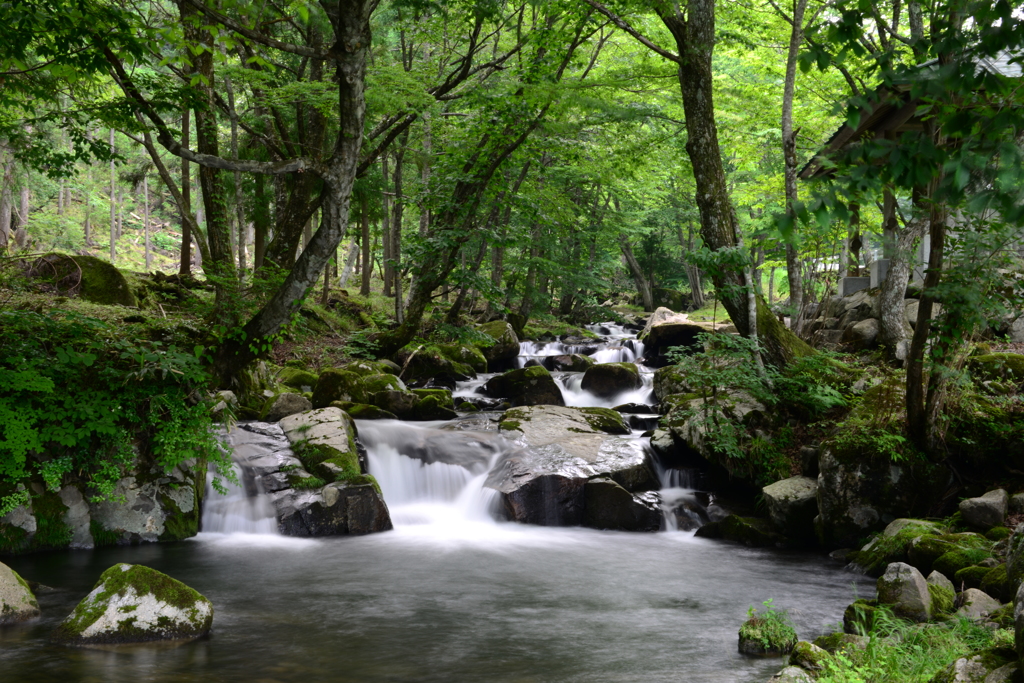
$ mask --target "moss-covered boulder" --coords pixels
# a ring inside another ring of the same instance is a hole
[[[946,615],[952,613],[954,607],[956,595],[951,583],[949,585],[932,582],[929,576],[928,589],[931,600],[931,613],[933,618],[942,615]]]
[[[94,256],[81,255],[48,254],[34,261],[31,267],[31,274],[35,277],[54,283],[61,292],[77,293],[81,298],[94,303],[106,305],[119,305],[138,308],[138,301],[126,277],[112,264]]]
[[[445,357],[454,362],[463,365],[471,367],[475,372],[482,373],[487,372],[488,368],[488,361],[484,354],[477,348],[473,346],[462,344],[440,344],[438,347]]]
[[[396,415],[377,406],[365,404],[339,401],[331,404],[332,407],[336,407],[348,413],[353,419],[360,420],[397,419]]]
[[[981,566],[971,566],[960,569],[954,576],[954,584],[966,588],[973,588],[980,589],[985,576],[994,568]]]
[[[993,568],[986,568],[986,572],[982,577],[980,583],[977,587],[981,590],[1003,602],[1009,602],[1013,600],[1014,588],[1008,577],[1007,568],[1007,564],[1001,564]]]
[[[585,500],[583,525],[591,528],[627,531],[657,531],[661,528],[662,514],[657,494],[652,492],[634,494],[609,477],[598,477],[589,480],[584,487]]]
[[[740,653],[755,656],[782,656],[790,654],[798,642],[798,636],[790,621],[785,613],[769,609],[763,613],[753,612],[740,628],[738,648]]]
[[[707,524],[699,528],[696,533],[697,537],[732,541],[751,547],[786,547],[790,542],[775,530],[769,521],[765,519],[729,515],[720,521]]]
[[[26,581],[18,574],[4,564],[0,563],[0,625],[15,623],[27,620],[39,616],[40,610],[36,598]]]
[[[509,360],[518,356],[520,349],[519,339],[512,325],[505,321],[498,320],[480,325],[477,329],[495,340],[494,344],[482,345],[478,347],[489,363],[502,360]]]
[[[911,564],[909,553],[911,545],[918,539],[925,536],[939,536],[946,530],[938,524],[922,520],[900,518],[890,523],[884,530],[858,551],[853,552],[849,559],[863,569],[866,574],[876,577],[880,576],[891,562],[907,562]],[[925,568],[918,567],[923,573]]]
[[[410,382],[432,379],[453,382],[475,378],[477,373],[470,365],[455,361],[446,356],[445,352],[436,345],[424,344],[416,346],[411,345],[404,348],[395,354],[394,360],[401,369],[401,377]]]
[[[565,405],[561,390],[547,369],[541,366],[534,366],[509,371],[491,378],[484,386],[485,394],[493,398],[505,398],[514,406],[554,405],[559,406]]]
[[[908,561],[925,574],[935,570],[949,577],[953,576],[959,569],[979,563],[991,555],[992,543],[978,533],[956,533],[933,536],[922,536],[912,541],[908,550]],[[940,566],[938,560],[948,554]]]
[[[931,618],[932,599],[925,578],[916,568],[904,563],[892,563],[887,568],[885,573],[877,580],[878,602],[888,606],[896,616],[916,622],[925,622]]]
[[[638,367],[633,363],[601,363],[588,368],[582,377],[581,388],[601,398],[608,398],[624,392],[635,390],[643,386]]]
[[[358,478],[362,473],[355,437],[355,427],[350,416],[337,408],[329,407],[289,416],[281,420],[280,425],[296,455],[302,463],[305,469],[327,481],[342,481]]]
[[[129,643],[162,640],[178,640],[199,638],[209,633],[215,612],[211,602],[192,588],[156,570],[140,565],[118,564],[105,571],[92,591],[54,631],[52,637],[55,642],[72,645]]]
[[[1001,488],[987,492],[979,497],[965,499],[959,503],[959,511],[964,521],[972,527],[984,530],[1003,525],[1008,510],[1009,494]]]
[[[342,369],[352,372],[362,377],[385,374],[392,375],[398,375],[400,370],[396,364],[390,361],[384,360],[380,360],[376,361],[364,359],[359,359],[345,364]]]
[[[859,599],[850,604],[843,613],[844,633],[863,636],[871,631],[874,625],[875,616],[879,611],[878,601],[874,600]]]
[[[837,632],[820,636],[813,641],[814,645],[832,654],[854,650],[862,650],[866,649],[869,643],[869,639],[863,636],[850,633],[841,632]]]
[[[277,379],[279,383],[287,387],[299,390],[301,392],[312,391],[315,387],[319,378],[317,374],[298,368],[286,366],[277,371]]]
[[[1006,649],[990,649],[956,659],[944,669],[939,671],[928,683],[1008,683],[1018,680],[1017,674],[1019,666],[1018,662],[1014,661],[1013,651]]]
[[[991,353],[970,357],[968,364],[973,376],[978,379],[987,381],[996,380],[1010,381],[1016,383],[1024,382],[1024,354],[1004,353]]]
[[[579,353],[551,357],[548,361],[548,365],[552,371],[559,371],[584,372],[594,365],[596,361],[590,357]]]
[[[805,641],[798,641],[790,654],[789,663],[790,665],[799,667],[809,672],[817,673],[823,671],[825,667],[833,658],[829,651],[813,643]]]
[[[349,370],[334,368],[322,371],[314,388],[311,401],[314,409],[328,407],[333,401],[348,401],[360,403],[367,402],[360,375]]]
[[[451,393],[448,389],[414,389],[413,393],[420,398],[413,407],[410,419],[421,421],[448,420],[457,418]]]
[[[654,375],[653,386],[655,396],[657,400],[662,401],[669,396],[679,394],[686,394],[691,392],[692,388],[678,366],[674,365],[668,365],[655,371]]]

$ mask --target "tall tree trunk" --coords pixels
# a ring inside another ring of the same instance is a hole
[[[110,236],[109,255],[111,263],[115,263],[116,259],[116,242],[117,236],[116,213],[116,186],[115,163],[113,159],[109,162],[110,176],[109,198],[110,210],[110,226],[109,230]],[[115,152],[115,130],[111,128],[109,134],[109,143],[111,154]]]
[[[181,211],[183,212],[181,229],[182,233],[179,267],[179,275],[190,275],[192,258],[191,245],[192,240],[190,219],[186,217],[192,215],[191,184],[191,171],[189,162],[182,157],[181,162],[181,188],[182,202]],[[189,109],[185,107],[182,113],[182,147],[190,147],[190,137],[191,117]]]
[[[259,174],[254,177],[254,195],[253,228],[254,232],[253,241],[253,270],[259,270],[264,265],[270,222],[270,202],[265,185],[265,176]]]
[[[634,255],[628,239],[625,235],[620,235],[619,239],[621,251],[641,298],[641,301],[645,311],[654,311],[654,303],[651,285],[646,278],[640,265]]]
[[[383,179],[382,204],[382,234],[383,256],[383,293],[385,297],[392,297],[392,284],[394,277],[393,261],[391,251],[393,243],[391,232],[391,209],[388,191],[389,170],[388,165],[388,154],[386,151],[381,158],[382,175]]]
[[[144,239],[145,261],[145,268],[148,273],[151,266],[150,222],[149,207],[148,176],[144,175],[142,184],[143,196],[143,215]]]
[[[787,56],[782,105],[781,127],[784,162],[786,213],[795,224],[795,205],[798,199],[797,184],[796,132],[793,128],[793,105],[798,56],[803,37],[802,26],[807,0],[793,0],[792,26]],[[793,310],[793,330],[798,336],[801,332],[804,305],[803,288],[800,275],[799,255],[796,247],[794,230],[793,237],[786,244],[787,274]]]
[[[687,129],[686,150],[692,166],[697,189],[696,196],[701,218],[701,235],[708,248],[715,251],[735,247],[735,218],[729,198],[714,115],[712,57],[715,35],[715,0],[694,0],[688,4],[688,16],[685,20],[680,14],[659,10],[659,15],[676,40],[680,55],[678,72]],[[783,326],[767,309],[767,305],[759,299],[759,307],[756,332],[765,349],[768,360],[777,366],[785,365],[795,356],[813,353],[812,349]],[[718,297],[741,333],[747,336],[752,334],[741,272],[716,272],[714,278]]]
[[[363,296],[369,296],[370,292],[370,283],[372,272],[372,265],[370,238],[369,201],[364,192],[361,198],[360,209],[361,207],[361,222],[362,228],[361,233],[362,265],[362,275],[360,293]]]
[[[392,241],[391,254],[393,262],[395,301],[395,313],[396,321],[400,324],[404,322],[404,305],[402,291],[401,245],[405,201],[403,195],[403,180],[404,160],[408,136],[408,130],[401,138],[400,145],[396,153],[396,166],[394,174],[394,188],[395,192],[394,215],[392,223]]]
[[[236,240],[239,278],[244,277],[246,264],[246,226],[244,215],[241,174],[237,169],[234,173],[234,221],[237,232]],[[232,159],[238,160],[238,116],[235,104],[233,85],[230,77],[225,77],[224,81],[228,100],[228,107],[230,115],[231,135],[230,148]]]
[[[12,194],[14,179],[14,160],[6,145],[7,139],[0,139],[0,247],[7,247],[11,241],[11,216],[13,208]]]
[[[913,331],[906,319],[905,300],[906,289],[912,274],[916,253],[916,245],[926,228],[926,209],[921,204],[921,191],[914,191],[915,217],[901,232],[894,231],[895,241],[889,245],[890,261],[887,275],[882,284],[879,298],[880,316],[880,344],[885,347],[889,360],[902,362],[907,360],[909,352],[908,339],[913,335]]]

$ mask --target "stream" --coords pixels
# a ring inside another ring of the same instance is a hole
[[[781,660],[750,659],[737,653],[737,631],[749,608],[772,598],[776,607],[789,610],[801,638],[810,639],[834,627],[853,598],[873,596],[873,583],[818,554],[756,549],[696,538],[668,521],[661,533],[634,533],[531,526],[495,521],[496,492],[483,485],[491,465],[509,446],[496,430],[496,413],[479,413],[449,422],[358,421],[359,435],[391,513],[395,530],[367,536],[302,539],[278,535],[267,499],[244,478],[225,497],[208,490],[202,534],[186,542],[31,555],[4,560],[27,579],[60,589],[40,591],[41,620],[0,630],[0,678],[20,682],[117,681],[406,682],[682,682],[763,683],[784,664]],[[216,611],[212,637],[194,643],[75,649],[48,644],[47,637],[107,568],[118,561],[149,565],[186,583],[212,600]],[[604,340],[584,347],[524,341],[518,365],[568,353],[586,353],[600,362],[637,361],[644,349],[628,330],[607,324],[592,327]],[[554,373],[568,406],[652,404],[652,370],[642,367],[643,387],[603,401],[579,388],[581,373]],[[693,494],[689,472],[660,471],[665,500]],[[628,416],[635,433],[620,438],[640,439],[654,416]],[[455,396],[473,397],[489,375],[458,385]]]

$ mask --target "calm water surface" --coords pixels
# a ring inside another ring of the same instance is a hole
[[[62,590],[40,596],[44,617],[29,624],[0,629],[0,681],[72,681],[354,681],[366,682],[447,681],[527,683],[553,681],[625,681],[762,682],[783,665],[780,660],[750,660],[736,653],[736,633],[748,607],[773,597],[777,606],[789,609],[802,638],[811,639],[841,619],[843,609],[854,597],[871,595],[873,586],[820,556],[750,549],[691,537],[688,533],[633,534],[452,520],[450,524],[407,524],[392,532],[366,537],[304,540],[255,535],[209,535],[183,543],[48,554],[12,559],[9,564],[27,578]],[[107,650],[66,648],[47,644],[48,633],[90,589],[101,572],[116,562],[140,563],[159,569],[199,590],[215,603],[214,633],[209,639],[173,647],[147,645]]]

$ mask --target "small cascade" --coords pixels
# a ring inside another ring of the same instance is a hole
[[[698,491],[696,485],[697,473],[694,469],[660,468],[658,473],[661,484],[660,494],[666,529],[670,531],[689,531],[699,528],[708,522],[707,506],[709,502],[707,495]]]
[[[562,391],[563,399],[567,406],[582,407],[613,407],[628,403],[633,403],[649,405],[654,402],[653,387],[653,373],[645,371],[641,366],[641,379],[643,383],[640,388],[633,390],[628,390],[607,398],[599,397],[582,388],[583,373],[565,373],[554,376]]]
[[[494,524],[492,511],[497,499],[497,492],[484,486],[487,474],[496,458],[511,446],[499,434],[465,430],[428,427],[417,424],[390,420],[357,421],[361,441],[366,448],[369,472],[377,479],[396,527],[416,525],[445,524],[449,525],[470,522]]]
[[[201,528],[204,533],[231,534],[256,534],[279,535],[276,516],[269,497],[262,489],[261,483],[252,465],[269,454],[284,452],[291,454],[286,437],[276,424],[253,423],[240,425],[220,438],[231,452],[236,482],[220,480],[225,493],[219,492],[213,485],[215,474],[211,469],[207,476],[207,485],[204,499]]]
[[[267,495],[259,490],[259,482],[242,467],[236,463],[234,467],[237,483],[222,480],[222,485],[227,488],[225,493],[219,493],[213,485],[214,474],[209,472],[202,516],[202,531],[208,533],[232,534],[236,533],[277,535],[279,533],[273,508]]]

